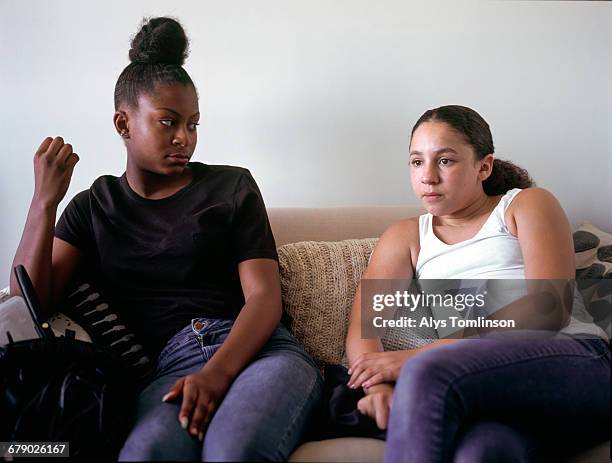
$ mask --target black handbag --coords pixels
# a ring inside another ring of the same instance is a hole
[[[108,349],[69,337],[55,337],[44,317],[36,292],[24,267],[17,266],[15,273],[38,336],[32,339],[14,342],[8,334],[9,343],[0,349],[0,442],[69,442],[69,457],[101,460],[115,460],[130,428],[133,408],[139,389],[131,374],[116,353]]]
[[[129,429],[132,408],[137,395],[137,391],[112,353],[88,343],[69,338],[58,337],[16,342],[0,348],[0,442],[68,442],[70,456],[100,459],[115,459]]]

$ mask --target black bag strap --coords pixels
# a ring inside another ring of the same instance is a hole
[[[14,268],[14,272],[24,300],[29,310],[36,329],[41,338],[54,338],[55,336],[44,314],[40,300],[27,271],[23,265],[18,265]]]

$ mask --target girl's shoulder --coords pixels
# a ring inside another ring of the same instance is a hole
[[[391,225],[381,236],[377,244],[375,251],[381,261],[392,262],[391,267],[397,267],[402,268],[409,265],[414,273],[416,262],[420,248],[419,241],[419,217],[411,217],[399,221]]]
[[[419,234],[419,216],[406,218],[394,223],[388,227],[381,237],[386,237],[385,238],[396,242],[411,243],[416,239],[418,244]]]
[[[248,168],[239,166],[215,164],[206,164],[198,162],[193,162],[188,165],[194,170],[195,178],[199,181],[206,181],[211,187],[215,186],[230,193],[235,193],[241,190],[257,190],[257,186],[256,182]]]
[[[549,222],[556,219],[561,213],[564,214],[561,205],[554,195],[549,191],[540,187],[531,187],[524,189],[517,194],[506,210],[505,215],[505,221],[509,231],[515,236],[518,236],[518,223],[522,222],[529,221],[533,224]]]
[[[243,175],[250,171],[246,168],[238,166],[218,164],[207,164],[200,162],[196,161],[192,161],[187,165],[195,171],[202,173],[206,172],[213,174],[222,174],[238,176]]]

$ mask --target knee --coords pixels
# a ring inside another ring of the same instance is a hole
[[[230,441],[227,439],[214,441],[212,440],[206,440],[203,448],[202,461],[225,461],[229,462],[234,461],[281,461],[286,460],[287,456],[280,455],[273,449],[268,449],[256,442],[249,442],[251,443]]]
[[[182,433],[171,434],[158,427],[154,427],[145,429],[139,428],[134,429],[124,444],[117,461],[197,461],[199,458],[201,443],[196,439],[188,435],[185,431],[181,429]]]
[[[203,457],[204,461],[286,461],[290,453],[300,440],[322,394],[322,380],[319,371],[299,356],[283,352],[275,352],[257,360],[239,376],[212,419],[204,440]]]
[[[163,404],[159,405],[143,412],[141,417],[137,421],[127,437],[119,456],[119,461],[149,461],[170,460],[191,461],[198,460],[200,456],[201,442],[189,435],[180,425],[177,418],[180,405],[172,404]]]
[[[451,352],[446,352],[445,349],[437,348],[421,352],[409,359],[403,366],[397,381],[396,391],[415,397],[423,397],[423,394],[429,394],[441,388],[447,388],[454,378],[456,378],[460,372],[460,367],[457,362],[456,356]]]
[[[455,450],[453,459],[454,463],[468,463],[493,461],[501,463],[509,462],[527,462],[533,457],[533,449],[530,450],[529,443],[525,435],[507,425],[497,422],[479,422],[470,426],[458,440],[458,444]]]

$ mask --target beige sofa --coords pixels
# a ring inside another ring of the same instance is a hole
[[[269,208],[269,216],[278,247],[291,243],[303,241],[334,241],[378,237],[391,224],[403,218],[421,214],[423,209],[414,207],[354,207],[332,208]],[[306,442],[294,451],[289,461],[300,462],[383,462],[384,442],[376,439],[358,438],[343,438],[312,442]],[[603,443],[578,456],[574,456],[569,461],[573,463],[609,462],[610,442]],[[77,329],[77,339],[90,340],[88,335],[77,327],[72,321],[60,315],[51,324],[58,334],[63,333],[67,323],[72,322],[71,329]],[[8,296],[8,287],[0,292],[0,302]],[[351,304],[348,299],[345,304]],[[342,343],[342,338],[336,342]]]
[[[269,208],[269,215],[272,227],[278,246],[301,241],[333,241],[377,237],[391,224],[403,218],[423,214],[422,208],[414,206],[410,207],[353,207],[331,208]],[[383,462],[384,442],[376,439],[358,438],[342,438],[312,442],[306,442],[294,451],[289,460],[295,462]],[[578,456],[574,456],[569,460],[573,463],[608,462],[610,457],[610,441],[601,444]]]

